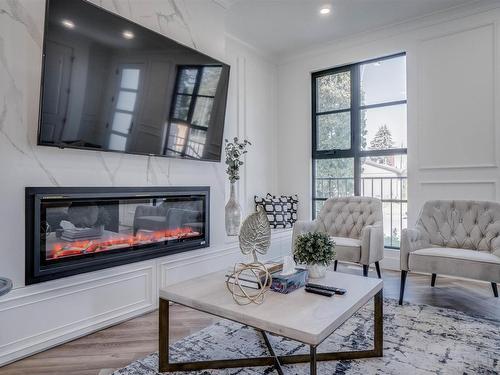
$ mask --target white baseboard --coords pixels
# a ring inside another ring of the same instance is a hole
[[[155,308],[153,288],[156,272],[152,264],[147,262],[142,262],[136,264],[107,270],[65,279],[68,285],[61,284],[59,280],[47,283],[49,287],[44,291],[40,284],[33,287],[18,288],[0,301],[0,322],[1,326],[0,345],[0,366],[68,341],[149,311]]]
[[[157,308],[159,287],[227,268],[232,264],[243,259],[237,241],[231,241],[220,246],[188,252],[79,275],[19,288],[0,298],[0,367],[14,361],[151,311]],[[278,259],[290,253],[291,245],[291,231],[273,232],[271,248],[266,258]]]

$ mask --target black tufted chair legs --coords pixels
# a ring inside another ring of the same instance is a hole
[[[404,270],[402,270],[401,273],[401,279],[400,292],[399,305],[401,305],[403,304],[404,290],[408,271]]]

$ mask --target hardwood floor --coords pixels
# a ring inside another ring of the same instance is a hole
[[[157,350],[158,340],[158,313],[156,311],[75,340],[6,366],[0,369],[0,375],[98,375],[101,370],[120,368],[139,358],[143,357]],[[438,275],[434,289],[430,285],[432,276],[409,273],[408,277],[404,301],[419,304],[427,304],[441,307],[452,308],[474,315],[500,320],[500,298],[494,298],[490,284],[442,277]],[[171,341],[176,341],[216,322],[219,319],[175,304],[171,311]],[[384,288],[384,296],[397,299],[399,295],[400,272],[383,270]],[[339,264],[338,271],[362,275],[362,270],[358,267],[349,267]],[[376,277],[375,269],[370,269],[369,277]]]

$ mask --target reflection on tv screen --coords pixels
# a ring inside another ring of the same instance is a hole
[[[220,160],[229,74],[229,66],[150,30],[81,0],[49,0],[48,5],[44,44],[44,60],[41,115],[38,138],[38,143],[42,145],[91,149],[216,161]]]

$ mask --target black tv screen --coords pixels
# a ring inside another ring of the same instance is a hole
[[[46,12],[40,115],[38,134],[38,145],[78,148],[216,161],[220,161],[229,75],[229,66],[217,60],[178,43],[164,36],[96,6],[83,0],[48,0]]]

